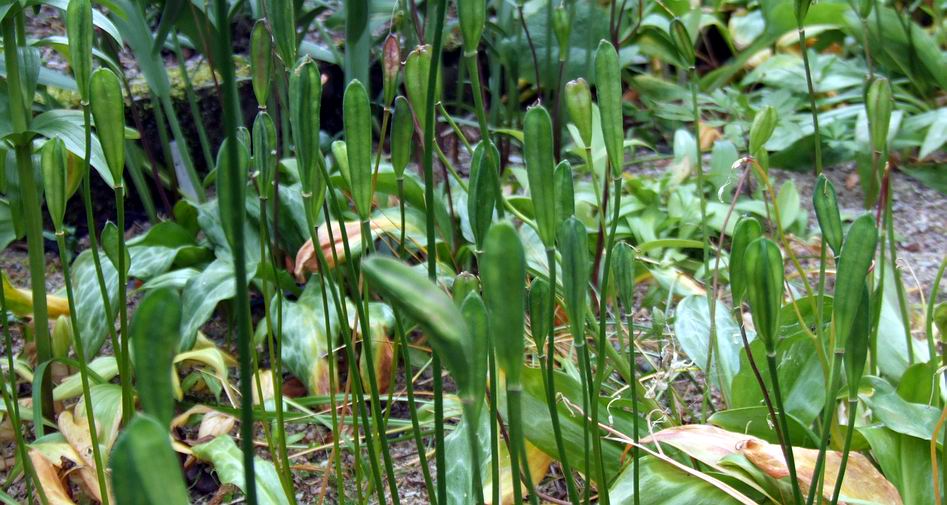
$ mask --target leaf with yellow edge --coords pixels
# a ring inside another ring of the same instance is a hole
[[[75,503],[69,496],[63,482],[60,478],[56,467],[39,449],[31,448],[29,452],[29,456],[40,483],[46,495],[49,505],[74,505]]]
[[[2,272],[2,283],[6,306],[8,310],[21,317],[26,316],[32,317],[33,313],[32,292],[27,289],[18,288],[13,286],[6,272]],[[47,303],[48,317],[53,320],[63,315],[69,315],[68,302],[66,298],[48,294],[47,297]]]
[[[331,223],[332,229],[332,240],[330,240],[328,227],[323,224],[319,226],[317,239],[329,269],[336,267],[335,258],[336,256],[340,262],[346,259],[340,231],[343,223],[335,221]],[[318,272],[319,268],[317,256],[312,240],[308,239],[297,252],[294,265],[294,275],[300,282],[305,281],[305,272]],[[353,255],[361,252],[361,223],[357,221],[349,221],[344,224]],[[398,230],[398,224],[389,219],[382,218],[369,220],[373,240],[380,232],[393,232]],[[333,249],[335,249],[335,257],[333,256]]]

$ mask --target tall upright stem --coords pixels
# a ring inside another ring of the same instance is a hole
[[[121,356],[126,357],[122,361],[122,375],[130,385],[131,372],[129,348],[128,320],[127,315],[127,271],[128,265],[125,265],[125,223],[124,200],[124,188],[123,181],[114,181],[115,202],[117,214],[118,246],[117,263],[116,267],[118,276],[118,297],[119,319],[121,339]],[[133,392],[128,394],[123,394],[122,398],[123,404],[123,421],[129,423],[134,412],[134,401]]]
[[[785,410],[779,384],[775,349],[767,349],[767,357],[768,365],[779,422],[783,436],[783,446],[782,448],[789,472],[793,494],[794,503],[797,505],[802,505],[802,500],[797,477],[792,448],[792,444],[788,427],[787,414]]]
[[[811,67],[809,62],[808,51],[806,45],[806,38],[802,20],[798,20],[798,31],[800,50],[802,53],[807,86],[814,131],[815,174],[818,175],[822,173],[823,169],[823,163],[821,151],[821,138],[818,117],[818,110],[816,102],[814,86],[811,74]]]
[[[841,494],[841,489],[850,452],[852,439],[855,428],[855,421],[856,417],[858,400],[850,397],[848,413],[849,417],[848,428],[845,439],[839,468],[833,492],[831,504],[837,505]]]

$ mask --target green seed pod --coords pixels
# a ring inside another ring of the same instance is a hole
[[[596,85],[597,89],[602,132],[609,162],[615,176],[620,175],[623,169],[624,149],[624,139],[620,66],[617,52],[610,42],[602,40],[598,47],[595,58]]]
[[[862,292],[851,330],[845,342],[844,366],[846,371],[850,398],[857,397],[858,386],[863,375],[869,348],[871,324],[871,297],[866,283],[863,283]]]
[[[297,46],[295,12],[294,8],[295,2],[283,0],[267,0],[266,5],[267,18],[269,19],[273,37],[276,43],[277,52],[286,67],[290,67],[296,59]]]
[[[260,111],[254,120],[252,138],[252,153],[254,168],[258,174],[258,185],[261,197],[270,198],[274,190],[273,184],[277,165],[277,135],[275,125],[270,115],[265,111]]]
[[[813,191],[813,206],[823,237],[837,259],[841,251],[843,236],[842,225],[836,192],[834,186],[824,175],[820,175]]]
[[[122,180],[125,160],[125,129],[124,98],[119,79],[109,68],[99,68],[92,74],[90,87],[91,99],[90,103],[96,129],[113,181],[116,186],[122,184]]]
[[[553,12],[553,30],[555,33],[558,44],[559,54],[559,61],[566,61],[569,53],[569,42],[571,30],[571,22],[569,14],[564,5],[560,4]]]
[[[837,268],[833,308],[833,318],[836,334],[836,349],[842,349],[850,336],[860,307],[867,277],[874,257],[877,243],[877,230],[873,217],[869,214],[863,214],[852,223],[842,247]]]
[[[532,338],[538,350],[543,350],[543,343],[550,330],[550,324],[548,312],[549,308],[551,293],[549,282],[545,278],[537,277],[532,281],[528,295],[529,300],[530,326]]]
[[[263,20],[258,20],[252,29],[250,41],[250,67],[252,78],[252,87],[257,103],[260,108],[266,107],[270,84],[271,76],[273,72],[272,53],[272,39]]]
[[[491,333],[494,337],[495,352],[499,366],[506,374],[508,387],[512,384],[519,384],[524,352],[525,292],[526,265],[524,248],[515,228],[508,221],[500,221],[491,226],[486,238],[481,263],[481,277],[484,295],[490,316]]]
[[[867,19],[871,13],[873,8],[874,0],[859,0],[858,5],[858,14],[861,19]]]
[[[880,153],[886,152],[887,140],[893,103],[891,86],[889,81],[883,77],[877,77],[869,86],[866,96],[866,109],[871,135],[874,150]]]
[[[807,15],[809,8],[811,4],[811,0],[794,0],[794,8],[795,16],[797,21],[797,25],[802,25]]]
[[[490,329],[488,313],[485,304],[478,293],[471,291],[465,297],[460,308],[461,312],[469,330],[469,357],[470,367],[469,378],[471,385],[469,389],[473,408],[473,419],[478,419],[484,401],[486,390],[489,344],[489,333]]]
[[[554,192],[556,196],[556,227],[558,228],[564,220],[575,214],[575,206],[574,185],[572,167],[568,160],[563,159],[556,167],[554,182]]]
[[[590,147],[592,140],[592,102],[590,89],[588,83],[581,77],[577,79],[567,82],[565,86],[565,100],[569,115],[573,123],[579,132],[579,135],[585,147]]]
[[[495,145],[488,140],[482,140],[475,148],[471,162],[471,171],[469,179],[467,204],[468,216],[475,243],[478,250],[482,250],[484,240],[493,221],[494,211],[497,203],[498,173],[496,164],[499,157],[499,153]],[[488,151],[492,151],[493,155],[487,155]]]
[[[238,160],[230,160],[230,150],[227,146],[231,139],[225,138],[220,147],[217,156],[216,164],[218,171],[216,182],[218,199],[218,205],[222,227],[224,231],[229,244],[233,245],[234,216],[230,214],[232,200],[243,194],[242,188],[245,188],[249,155],[245,146],[238,141],[237,152]],[[232,163],[238,163],[237,176],[234,180],[231,176],[232,171],[226,168]]]
[[[683,66],[687,68],[694,67],[696,60],[696,56],[693,41],[689,33],[687,28],[679,18],[674,18],[669,25],[669,32],[670,38],[677,52]]]
[[[133,345],[135,359],[136,387],[141,399],[143,411],[159,420],[163,426],[169,425],[174,412],[174,398],[171,376],[175,351],[178,347],[180,334],[177,330],[182,316],[181,298],[177,291],[169,287],[164,287],[148,292],[137,308],[130,325],[130,338]]]
[[[115,503],[162,504],[169,503],[189,504],[188,493],[180,467],[180,461],[171,446],[167,424],[161,424],[152,417],[144,414],[137,414],[127,426],[123,428],[111,452],[108,463],[111,471]]]
[[[536,106],[528,110],[523,121],[524,147],[524,155],[531,199],[540,238],[547,248],[554,247],[556,232],[556,208],[552,127],[551,119],[546,109],[541,106]]]
[[[52,355],[55,357],[68,357],[69,349],[72,344],[74,334],[69,316],[65,315],[60,315],[56,320],[51,334],[52,346]]]
[[[614,272],[619,297],[626,312],[632,312],[634,305],[635,277],[636,255],[634,250],[627,242],[620,242],[615,249]]]
[[[332,142],[331,147],[331,151],[339,170],[346,182],[351,183],[346,141],[338,140]]]
[[[394,109],[390,142],[391,146],[391,162],[395,173],[398,178],[403,177],[404,172],[412,153],[412,146],[414,135],[414,125],[412,112],[407,99],[403,96],[398,96],[394,102]]]
[[[933,314],[933,321],[942,339],[947,338],[947,302],[940,302],[935,308]]]
[[[743,217],[736,224],[732,237],[731,251],[728,266],[733,303],[735,307],[742,303],[746,290],[747,280],[745,264],[745,257],[747,246],[762,236],[762,229],[760,223],[755,218]]]
[[[67,192],[67,153],[63,141],[59,138],[55,138],[46,142],[42,149],[41,162],[44,189],[47,209],[56,233],[62,231],[66,205],[68,197]]]
[[[397,90],[398,78],[401,62],[401,54],[399,41],[397,36],[393,34],[389,34],[385,41],[383,46],[382,63],[383,87],[383,99],[386,107],[390,106],[395,97]]]
[[[322,88],[321,75],[315,62],[307,56],[300,63],[291,74],[289,86],[290,117],[300,179],[304,191],[312,191],[315,186],[315,181],[318,176],[316,168],[317,158],[320,154],[320,140],[319,136],[321,99]]]
[[[583,224],[573,216],[563,222],[559,230],[559,247],[561,254],[562,279],[564,300],[574,339],[577,345],[585,345],[584,332],[587,287],[589,280],[589,258],[587,233]]]
[[[371,211],[372,191],[372,130],[370,106],[367,92],[363,84],[356,79],[350,82],[345,91],[343,99],[343,118],[348,160],[351,192],[357,212],[362,220],[368,219]]]
[[[423,114],[427,105],[427,94],[429,73],[433,58],[433,51],[430,45],[423,45],[415,48],[407,57],[404,68],[404,81],[408,99],[413,110],[419,112],[417,119],[420,130],[424,132],[425,124],[425,118]],[[435,90],[435,102],[439,99],[441,83],[441,73],[438,69]]]
[[[758,238],[747,246],[745,256],[745,271],[749,281],[746,287],[747,295],[753,320],[757,333],[764,343],[768,353],[775,352],[775,348],[779,314],[783,298],[784,267],[782,254],[777,245],[769,239]]]
[[[479,280],[475,275],[468,271],[464,271],[455,276],[453,285],[452,294],[455,303],[459,305],[466,299],[469,293],[475,293],[479,292]]]
[[[70,63],[76,82],[81,100],[86,103],[89,99],[89,84],[92,72],[93,26],[91,0],[69,0],[66,15],[66,30],[68,39]]]
[[[770,139],[774,130],[778,119],[776,111],[772,106],[767,106],[756,113],[750,129],[749,138],[749,155],[756,157],[760,151],[764,148],[765,143]]]
[[[470,332],[460,311],[448,296],[425,276],[409,266],[391,258],[378,256],[373,256],[361,261],[362,273],[372,288],[383,296],[393,305],[398,306],[408,318],[417,322],[427,335],[431,346],[441,357],[453,377],[462,396],[472,396],[474,387],[471,377],[470,352]]]
[[[476,54],[481,40],[484,28],[486,15],[486,2],[483,0],[458,0],[457,5],[457,12],[459,19],[461,33],[463,41],[464,55],[469,56]]]
[[[115,223],[111,222],[107,222],[103,228],[101,235],[101,244],[106,256],[117,270],[119,266],[119,258],[120,244],[119,237],[120,233],[124,233],[124,230],[119,230]],[[123,255],[123,265],[126,276],[130,268],[131,258],[127,248],[122,249]]]

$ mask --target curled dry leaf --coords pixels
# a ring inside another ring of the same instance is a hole
[[[328,226],[320,226],[318,232],[318,241],[329,268],[334,268],[336,265],[332,250],[335,249],[335,256],[342,262],[345,258],[344,249],[340,232],[340,227],[343,223],[337,221],[332,224],[332,240],[330,240]],[[306,241],[297,253],[294,266],[294,276],[301,282],[305,281],[305,272],[319,272],[319,267],[316,253],[311,239]],[[354,221],[344,223],[350,246],[354,249],[360,248],[361,240],[361,223]],[[396,230],[398,225],[386,219],[373,219],[369,221],[373,235],[377,236],[379,232]]]
[[[789,473],[781,448],[752,436],[728,431],[708,425],[684,425],[663,430],[643,439],[641,443],[665,443],[718,470],[728,472],[723,458],[740,454],[771,478],[780,479],[788,477]],[[881,503],[899,505],[902,501],[896,488],[862,454],[851,452],[841,488],[841,503]],[[797,473],[803,493],[807,493],[814,477],[814,472],[818,450],[794,447],[793,452]],[[834,488],[842,455],[836,451],[826,451],[826,468],[822,490],[825,497],[830,498]]]
[[[38,449],[30,449],[29,454],[30,459],[50,505],[74,505],[74,501],[70,497],[59,474],[57,466],[52,462]]]
[[[10,311],[19,316],[27,316],[32,317],[33,311],[32,292],[27,289],[23,289],[13,286],[5,271],[2,274],[2,286],[4,294],[6,306]],[[69,316],[68,300],[66,298],[47,294],[47,303],[48,317],[52,321],[63,315]]]
[[[76,467],[70,470],[77,472],[80,480],[89,495],[100,503],[102,498],[100,493],[89,428],[87,423],[77,420],[70,411],[66,410],[59,415],[57,422],[60,432],[75,451],[81,461],[75,461]]]
[[[234,426],[236,419],[231,415],[215,410],[207,405],[195,405],[183,413],[175,417],[171,422],[170,426],[171,430],[182,427],[192,416],[199,415],[203,415],[198,431],[197,438],[198,441],[206,441],[214,438],[219,435],[226,434],[230,432]]]
[[[553,459],[527,441],[524,446],[531,476],[534,486],[538,486],[548,472]],[[500,458],[500,505],[510,505],[514,503],[511,469],[509,456],[505,445],[501,443]],[[492,505],[492,483],[488,474],[484,479],[483,492],[487,505]],[[527,488],[524,482],[522,485],[523,493],[527,493]]]

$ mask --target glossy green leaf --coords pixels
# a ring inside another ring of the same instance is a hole
[[[740,356],[743,349],[743,343],[740,328],[723,302],[719,300],[715,303],[716,345],[712,353],[714,361],[710,370],[704,370],[720,388],[724,398],[730,403],[732,397],[731,388],[733,380],[740,370]],[[704,369],[707,364],[710,340],[710,324],[708,304],[706,296],[692,295],[681,299],[675,311],[674,330],[682,349],[698,368]],[[748,339],[752,340],[754,334],[749,334]]]
[[[517,231],[509,221],[499,221],[491,226],[486,236],[480,268],[484,297],[490,316],[490,325],[498,365],[506,374],[507,384],[519,384],[524,352],[525,296],[526,269],[525,252]]]
[[[395,97],[390,144],[391,154],[391,163],[397,176],[402,176],[413,152],[412,146],[414,135],[414,128],[413,115],[407,99],[403,96]]]
[[[586,295],[589,279],[589,249],[587,235],[584,225],[573,216],[564,221],[559,230],[559,249],[561,253],[562,282],[565,306],[575,342],[583,342],[586,301]]]
[[[728,263],[728,267],[732,297],[735,305],[741,304],[746,291],[747,279],[745,264],[745,257],[747,246],[754,241],[762,236],[762,229],[759,221],[750,217],[743,217],[737,223],[733,231],[730,257]]]
[[[921,439],[893,432],[882,425],[874,424],[857,428],[859,434],[865,438],[871,447],[871,454],[885,476],[897,488],[903,504],[934,505],[933,475],[929,442]],[[936,454],[940,461],[940,454]]]
[[[46,205],[55,231],[59,232],[62,228],[67,200],[67,172],[68,158],[63,143],[60,139],[52,139],[43,146],[41,158],[41,164]]]
[[[119,265],[119,252],[120,248],[119,235],[122,231],[118,230],[117,226],[111,222],[107,222],[103,228],[101,235],[101,244],[106,256],[112,264],[117,270]],[[131,265],[131,258],[127,248],[122,251],[123,255],[122,262],[126,275]]]
[[[79,91],[80,97],[84,100],[89,100],[89,85],[92,72],[93,24],[93,14],[90,0],[69,0],[68,7],[66,11],[66,30],[69,41],[70,66],[73,72]]]
[[[765,344],[768,352],[775,348],[779,313],[783,298],[784,267],[782,255],[777,245],[768,239],[760,238],[748,244],[745,255],[745,264],[747,279],[747,297],[756,331]]]
[[[273,39],[275,40],[277,53],[283,62],[284,66],[288,67],[296,61],[297,44],[295,10],[295,3],[282,0],[266,0],[266,14],[272,30]]]
[[[371,211],[372,191],[372,129],[370,105],[366,89],[360,81],[354,79],[346,88],[343,100],[343,115],[349,172],[350,186],[356,209],[362,221],[367,219]]]
[[[137,505],[190,504],[177,456],[172,449],[168,429],[150,416],[139,414],[126,427],[111,453],[110,462],[114,495],[117,503]]]
[[[585,147],[590,149],[592,141],[592,105],[591,92],[588,83],[581,77],[577,79],[567,82],[565,86],[564,99],[571,120],[579,132],[579,135]]]
[[[119,79],[112,71],[106,68],[99,68],[92,74],[90,88],[91,98],[90,103],[96,129],[109,169],[116,184],[121,184],[125,161],[125,103]]]
[[[174,398],[171,380],[172,364],[180,336],[179,331],[181,315],[181,304],[180,295],[172,289],[164,288],[148,292],[137,307],[130,326],[130,337],[135,355],[136,386],[144,413],[153,417],[163,426],[168,426],[174,413]]]
[[[262,107],[266,107],[273,70],[272,53],[273,55],[272,39],[264,21],[259,19],[254,25],[250,35],[250,67],[253,91],[258,105]]]
[[[634,501],[633,465],[627,465],[623,473],[619,475],[609,490],[609,502],[618,505],[629,505],[636,503],[643,505],[711,505],[736,504],[740,502],[720,489],[677,468],[672,465],[653,456],[643,456],[639,461],[639,484],[640,494],[638,503]]]
[[[529,184],[530,196],[540,237],[547,248],[554,247],[557,223],[554,169],[552,123],[548,113],[541,105],[529,109],[526,113],[524,119],[524,156]]]
[[[192,451],[198,459],[209,462],[214,468],[221,482],[235,486],[245,492],[243,454],[229,435],[221,435],[208,442],[193,446]],[[279,475],[271,462],[258,457],[254,461],[253,468],[256,475],[256,490],[257,502],[261,505],[289,505],[289,501],[282,486]]]
[[[836,335],[836,349],[844,348],[852,332],[862,301],[867,276],[874,257],[877,241],[877,231],[873,217],[869,214],[862,214],[851,226],[842,247],[837,269],[833,313]]]
[[[111,317],[107,316],[100,291],[92,256],[91,251],[85,251],[76,258],[71,268],[79,327],[78,333],[82,339],[86,357],[93,357],[101,347],[107,334],[108,325],[114,324],[115,311],[118,301],[118,273],[111,261],[101,260],[101,266],[110,301],[110,305],[113,310]]]
[[[820,175],[813,190],[813,205],[823,237],[837,258],[840,253],[843,240],[842,226],[837,196],[834,186],[824,175]]]
[[[494,211],[497,203],[498,173],[497,160],[499,160],[499,152],[494,144],[489,141],[480,141],[474,151],[471,162],[471,169],[468,186],[467,211],[475,243],[479,249],[483,249],[483,244],[488,231],[493,221]],[[492,155],[487,153],[492,150]]]

